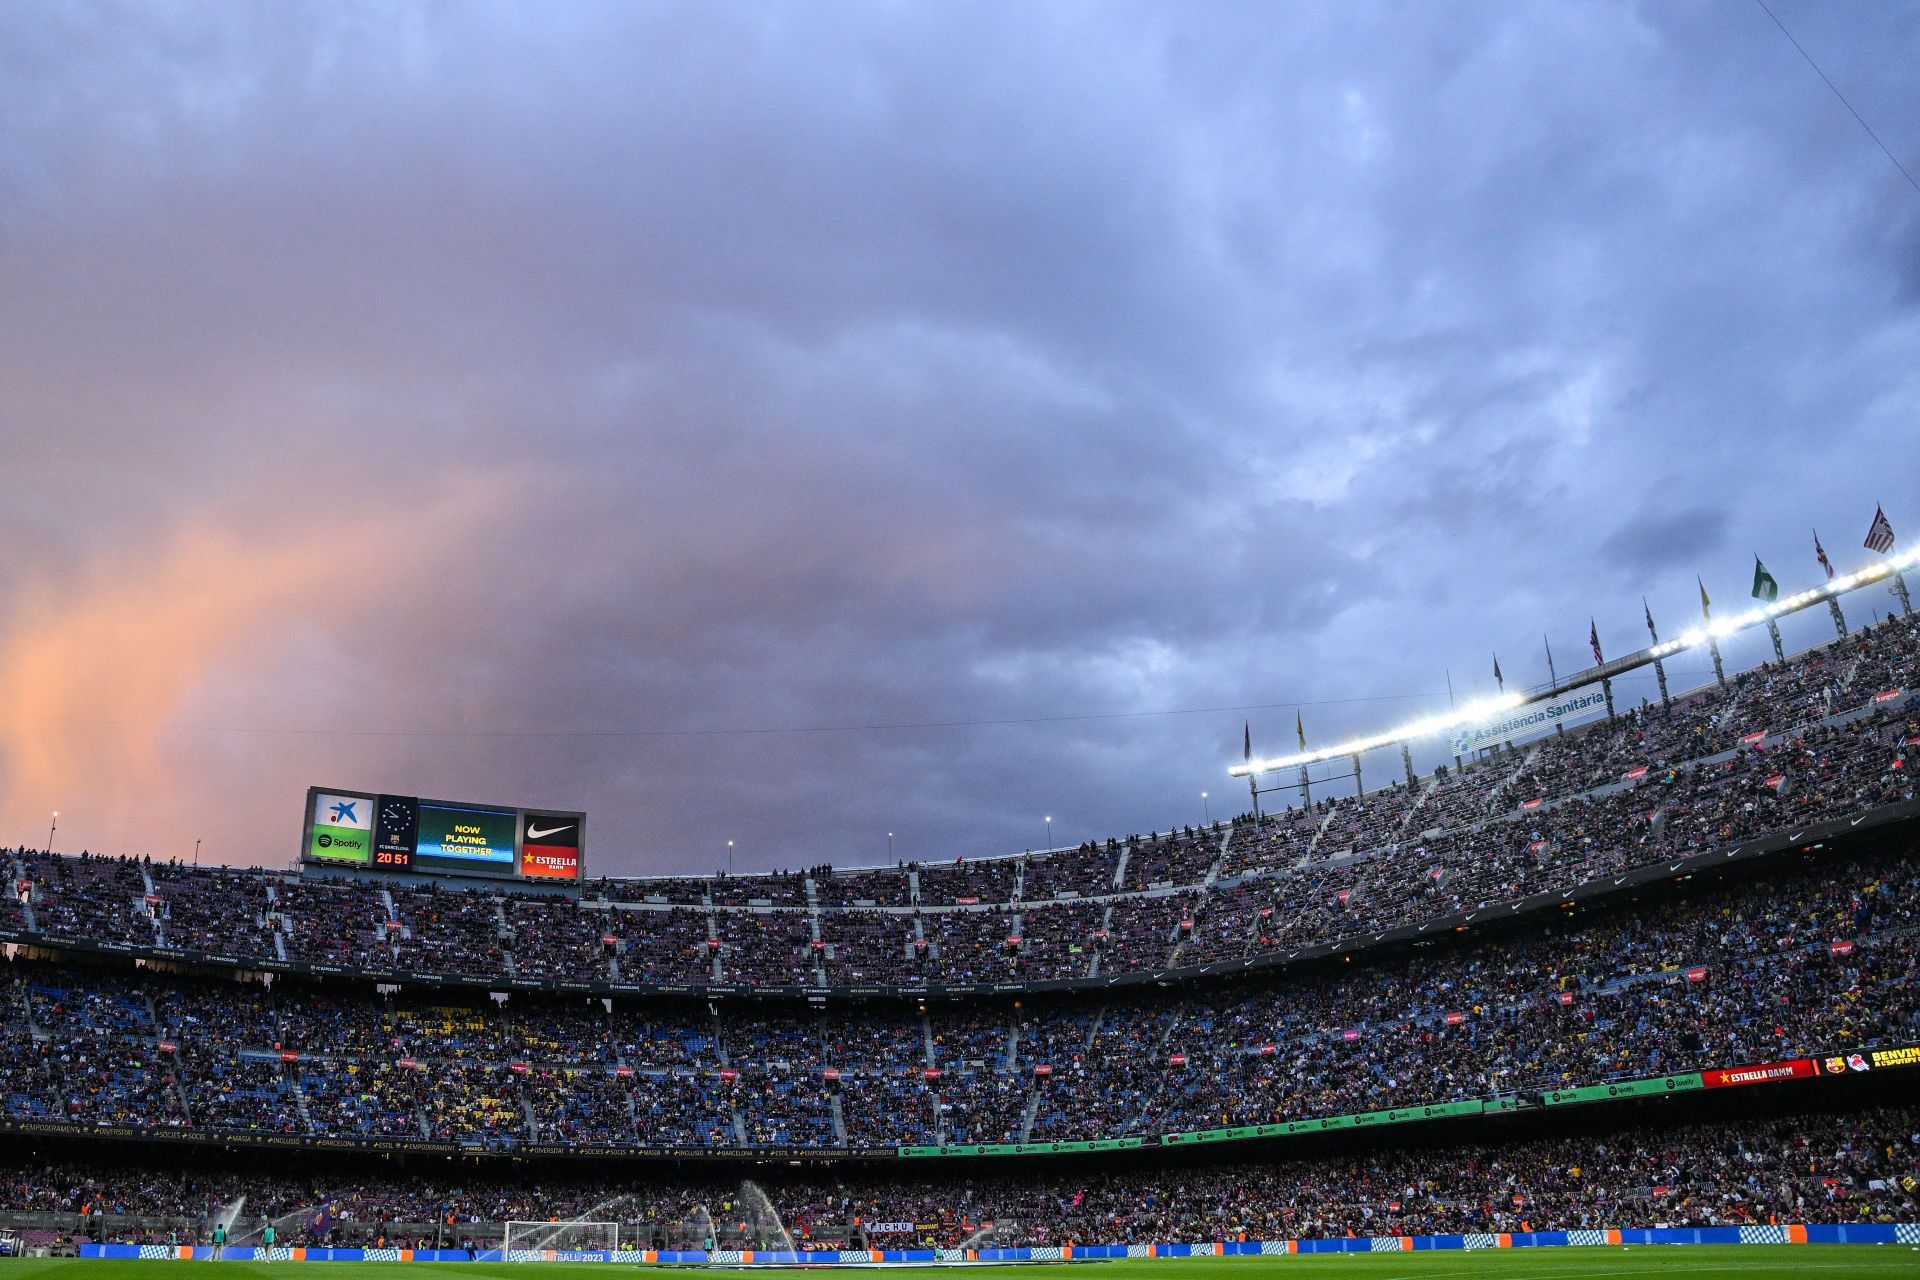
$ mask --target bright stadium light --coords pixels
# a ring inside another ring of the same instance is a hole
[[[1894,577],[1906,569],[1920,567],[1920,546],[1888,556],[1819,585],[1734,614],[1706,620],[1674,637],[1614,661],[1602,663],[1548,689],[1530,694],[1510,694],[1479,700],[1442,714],[1421,718],[1388,731],[1293,755],[1233,763],[1228,768],[1229,776],[1244,777],[1285,768],[1301,767],[1478,724],[1515,707],[1540,702],[1737,633],[1840,596],[1859,587]]]
[[[1242,777],[1254,773],[1316,763],[1335,758],[1364,752],[1407,739],[1429,736],[1450,729],[1478,724],[1526,702],[1528,698],[1518,693],[1509,693],[1477,700],[1450,711],[1417,720],[1394,730],[1351,740],[1329,747],[1284,757],[1246,762],[1229,767],[1230,776]]]

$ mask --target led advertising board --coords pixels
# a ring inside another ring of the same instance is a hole
[[[584,813],[438,800],[410,796],[314,787],[308,789],[301,857],[309,865],[552,881],[578,881],[584,869]]]

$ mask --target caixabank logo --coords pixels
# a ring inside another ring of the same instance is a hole
[[[526,878],[578,879],[581,841],[581,819],[579,815],[527,812],[522,815],[520,874]]]
[[[307,852],[310,858],[347,863],[366,864],[370,861],[374,816],[374,798],[363,794],[318,792],[315,796],[311,816],[311,836]]]

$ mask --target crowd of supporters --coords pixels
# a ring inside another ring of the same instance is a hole
[[[1898,842],[1859,856],[1803,855],[1656,901],[1560,914],[1487,937],[1447,935],[1445,942],[1251,979],[1081,998],[841,1003],[822,1010],[773,1004],[386,987],[283,976],[269,983],[128,967],[127,960],[17,959],[0,967],[0,1113],[69,1124],[418,1139],[492,1149],[537,1145],[882,1148],[1157,1135],[1548,1090],[1920,1040],[1920,863]]]
[[[916,1173],[760,1173],[774,1212],[799,1247],[1010,1245],[1298,1238],[1656,1226],[1920,1220],[1920,1109],[1887,1106],[1835,1114],[1791,1115],[1685,1125],[1644,1123],[1616,1130],[1498,1142],[1228,1161],[1197,1168],[1088,1169],[1053,1165],[960,1178]],[[278,1221],[282,1242],[498,1244],[505,1220],[616,1220],[630,1246],[698,1244],[710,1218],[718,1243],[767,1245],[772,1222],[745,1209],[740,1184],[713,1174],[568,1177],[563,1171],[503,1174],[479,1169],[393,1173],[370,1166],[347,1175],[15,1159],[0,1167],[0,1212],[47,1232],[127,1241],[206,1240],[215,1222],[230,1222],[242,1242],[266,1220]]]
[[[1204,964],[1357,936],[1568,886],[1914,797],[1908,757],[1920,734],[1907,709],[1920,663],[1920,629],[1902,618],[1689,694],[1467,765],[1262,817],[1006,858],[705,878],[594,881],[577,896],[321,881],[284,872],[200,868],[147,860],[0,851],[14,889],[0,904],[0,926],[24,935],[402,972],[585,982],[752,986],[894,985],[1072,979]]]

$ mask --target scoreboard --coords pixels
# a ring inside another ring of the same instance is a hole
[[[435,800],[417,797],[312,787],[308,788],[301,857],[306,864],[328,867],[520,879],[578,881],[584,867],[584,813]]]

